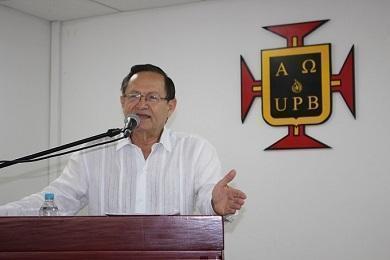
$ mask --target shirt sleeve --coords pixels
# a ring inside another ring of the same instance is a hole
[[[222,177],[221,164],[215,149],[211,144],[206,141],[204,141],[200,150],[196,163],[195,187],[196,193],[196,206],[199,211],[201,215],[217,215],[214,211],[211,202],[212,196],[212,192],[215,185]]]
[[[59,209],[60,215],[66,216],[67,215],[74,215],[87,204],[88,176],[87,168],[85,165],[82,153],[75,153],[70,158],[62,174],[40,192],[26,197],[18,201],[13,202],[0,206],[0,215],[10,216],[37,215],[39,214],[39,209],[44,200],[44,192],[53,192],[55,196],[55,203]]]

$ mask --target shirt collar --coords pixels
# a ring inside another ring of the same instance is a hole
[[[124,146],[129,145],[131,144],[131,140],[130,138],[127,138],[119,140],[116,146],[116,149],[117,151],[123,148]]]
[[[168,128],[164,127],[163,131],[160,138],[160,141],[157,143],[163,145],[163,146],[168,152],[172,151],[172,141],[171,130]],[[126,139],[119,140],[116,146],[116,149],[117,151],[121,149],[125,146],[128,145],[132,145],[132,142],[130,138],[124,138]]]
[[[160,142],[164,147],[166,150],[170,152],[172,149],[172,139],[171,130],[168,128],[164,127],[162,134],[160,138]]]

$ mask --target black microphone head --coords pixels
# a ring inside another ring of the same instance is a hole
[[[132,131],[136,128],[137,128],[140,122],[140,119],[138,115],[134,114],[130,114],[125,117],[124,135],[127,137],[131,132]]]

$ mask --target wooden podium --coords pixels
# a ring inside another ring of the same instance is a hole
[[[223,221],[221,216],[98,216],[94,217],[0,217],[0,259],[18,259],[29,260],[44,259],[57,260],[70,259],[74,260],[79,259],[105,260],[112,259],[135,259],[139,260],[156,259],[223,259],[224,240],[223,235]]]

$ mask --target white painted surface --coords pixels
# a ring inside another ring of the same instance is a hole
[[[19,13],[8,8],[0,6],[0,117],[1,121],[0,134],[0,160],[7,160],[13,159],[43,150],[48,148],[49,138],[49,75],[50,53],[50,24],[46,21]],[[0,204],[15,200],[37,191],[47,184],[48,180],[47,162],[41,162],[22,165],[16,165],[0,169]]]
[[[64,21],[68,20],[79,19],[96,16],[112,14],[129,11],[136,11],[144,9],[167,7],[175,5],[179,5],[202,1],[206,0],[129,0],[101,0],[97,1],[93,0],[34,0],[0,0],[0,4],[43,19],[50,21]]]
[[[389,140],[388,136],[390,103],[390,91],[387,85],[390,34],[389,3],[384,1],[293,1],[242,1],[227,0],[208,2],[197,5],[176,7],[63,23],[63,142],[90,135],[121,124],[121,114],[119,106],[119,84],[132,64],[150,62],[161,66],[171,75],[177,86],[178,108],[170,123],[171,128],[203,135],[216,145],[226,170],[236,168],[239,174],[235,184],[244,190],[249,196],[244,212],[236,223],[226,227],[226,259],[300,259],[338,259],[343,260],[388,259],[390,255],[387,245],[390,238],[390,186],[389,167],[387,163]],[[240,54],[244,57],[256,78],[260,79],[260,50],[285,46],[285,40],[263,29],[262,26],[323,19],[332,19],[305,39],[306,44],[332,43],[332,69],[334,74],[338,73],[351,47],[355,43],[357,120],[354,120],[339,94],[332,94],[333,101],[331,118],[323,125],[307,127],[308,134],[333,147],[329,150],[316,150],[266,152],[262,150],[286,135],[287,129],[283,127],[276,128],[268,126],[261,117],[261,99],[255,100],[244,125],[240,120]]]
[[[134,63],[153,63],[164,68],[177,85],[178,108],[168,125],[175,129],[199,134],[207,138],[216,146],[226,171],[235,167],[239,174],[234,183],[246,192],[249,197],[244,210],[235,223],[226,226],[226,259],[266,260],[293,259],[387,260],[390,256],[388,244],[390,240],[390,178],[387,160],[390,141],[388,137],[390,102],[390,91],[387,86],[390,54],[390,19],[387,13],[390,7],[388,1],[318,1],[298,0],[293,3],[284,1],[224,0],[73,21],[63,23],[61,39],[62,50],[61,77],[62,106],[61,111],[62,125],[61,144],[103,132],[109,128],[122,126],[119,96],[120,82]],[[327,150],[308,150],[266,152],[262,150],[288,133],[285,127],[274,128],[266,124],[261,117],[261,98],[255,101],[243,125],[240,119],[240,54],[245,58],[256,79],[260,79],[260,50],[285,46],[285,40],[263,29],[262,26],[322,19],[332,19],[304,39],[306,44],[332,43],[332,74],[338,73],[351,47],[355,44],[357,120],[353,118],[339,94],[332,94],[332,115],[324,125],[306,127],[306,133],[334,148]],[[13,102],[19,101],[14,94]],[[15,147],[15,154],[21,151]]]

